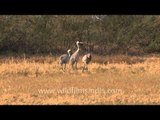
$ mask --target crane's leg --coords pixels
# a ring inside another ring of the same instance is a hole
[[[73,71],[74,69],[74,68],[73,64],[71,64],[72,68]]]
[[[63,66],[63,69],[62,69],[64,73],[66,65],[65,63]]]
[[[66,69],[66,63],[64,66],[64,69]]]
[[[82,69],[82,72],[84,72],[85,68],[85,62]]]
[[[75,68],[77,71],[77,62],[75,62]]]
[[[64,65],[62,65],[62,70],[64,70]]]
[[[70,62],[68,60],[68,66],[67,64],[69,71],[70,69]]]
[[[84,69],[88,70],[88,65],[86,63],[86,68]]]

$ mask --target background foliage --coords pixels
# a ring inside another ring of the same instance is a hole
[[[8,15],[0,15],[0,54],[23,54],[23,53],[32,55],[37,54],[47,54],[51,53],[54,55],[65,53],[70,47],[72,50],[76,50],[75,41],[79,40],[85,42],[85,44],[83,47],[83,52],[89,51],[95,54],[102,55],[120,54],[137,55],[141,55],[151,53],[160,53],[160,16],[146,15],[101,15],[97,16],[93,15],[81,15],[77,16],[61,15]]]

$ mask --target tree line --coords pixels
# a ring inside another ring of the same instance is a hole
[[[75,42],[78,40],[83,41],[85,44],[82,49],[82,52],[88,51],[100,55],[123,54],[134,55],[138,55],[152,53],[160,53],[160,16],[154,15],[0,15],[0,54],[23,54],[23,53],[32,55],[39,54],[49,54],[58,55],[66,52],[68,48],[76,49]]]

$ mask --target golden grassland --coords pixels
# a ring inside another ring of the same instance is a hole
[[[64,105],[77,104],[81,105],[88,104],[98,105],[101,104],[111,104],[115,105],[124,104],[126,105],[131,104],[160,104],[160,57],[153,56],[145,57],[114,56],[110,57],[94,56],[92,61],[89,65],[89,70],[82,73],[81,71],[83,64],[79,60],[78,69],[74,71],[70,69],[68,65],[65,71],[61,70],[57,62],[57,58],[49,56],[46,57],[17,58],[0,58],[0,104],[6,104],[8,105],[13,104],[28,105],[51,104],[66,104]]]

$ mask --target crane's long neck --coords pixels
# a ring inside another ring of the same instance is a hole
[[[79,52],[80,51],[79,44],[77,44],[77,52]]]
[[[68,51],[69,58],[71,55]]]

